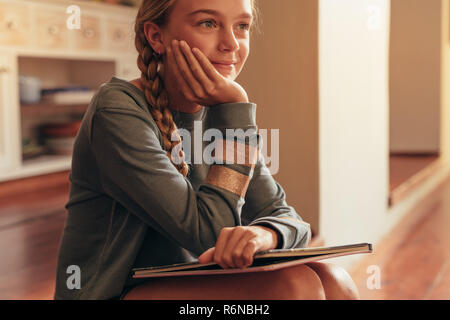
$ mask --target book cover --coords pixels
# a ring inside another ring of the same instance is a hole
[[[277,249],[269,250],[255,254],[253,264],[247,268],[241,269],[237,268],[227,269],[223,269],[221,266],[214,262],[203,264],[196,262],[183,263],[163,266],[140,268],[135,268],[132,270],[133,274],[133,278],[142,278],[159,277],[176,276],[199,275],[225,274],[270,271],[305,263],[346,255],[361,253],[372,253],[372,244],[368,243],[359,243],[353,244],[337,246],[286,249]]]

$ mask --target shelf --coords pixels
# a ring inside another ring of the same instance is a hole
[[[42,116],[65,115],[83,115],[86,111],[88,107],[88,104],[76,104],[66,105],[52,104],[39,103],[35,104],[22,104],[20,109],[22,117],[37,116]]]
[[[24,160],[21,167],[16,168],[12,169],[8,172],[0,172],[0,181],[4,181],[23,178],[31,176],[40,175],[44,174],[57,172],[71,169],[71,160],[72,156],[50,155],[43,155],[32,159]]]

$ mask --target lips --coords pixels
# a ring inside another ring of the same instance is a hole
[[[217,68],[225,70],[233,70],[234,66],[235,66],[236,62],[232,61],[219,61],[221,62],[212,61],[212,64]]]
[[[230,66],[232,66],[236,64],[238,62],[231,60],[227,60],[229,61],[224,60],[222,61],[211,61],[211,63],[219,65]]]
[[[229,65],[233,65],[237,63],[236,61],[212,61],[212,63],[217,64]]]

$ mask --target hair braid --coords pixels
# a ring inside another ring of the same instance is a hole
[[[159,59],[154,55],[154,51],[148,43],[142,28],[139,28],[136,24],[136,35],[135,44],[139,55],[137,59],[137,63],[141,73],[141,81],[146,99],[149,104],[149,110],[151,114],[162,134],[163,140],[167,155],[174,166],[185,178],[189,173],[189,168],[185,160],[185,154],[182,149],[181,138],[178,132],[178,129],[173,119],[171,110],[168,106],[169,102],[168,95],[161,77],[158,72]],[[172,151],[175,147],[178,152],[178,159],[173,159]],[[173,136],[176,141],[171,141]]]

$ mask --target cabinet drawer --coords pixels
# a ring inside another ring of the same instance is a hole
[[[27,5],[18,3],[2,3],[0,7],[0,45],[4,45],[19,46],[28,45],[31,41],[29,18],[30,14],[29,8]]]
[[[107,50],[112,50],[131,51],[134,47],[134,34],[133,25],[126,21],[117,20],[113,19],[106,19],[106,30],[107,34],[106,45]]]
[[[64,49],[68,48],[68,30],[66,27],[66,16],[65,11],[59,10],[47,10],[40,9],[35,12],[35,19],[37,30],[37,41],[38,46],[43,47],[50,49]]]
[[[101,46],[100,22],[99,18],[98,18],[84,14],[81,14],[81,28],[78,30],[73,30],[76,32],[75,39],[75,50],[99,50]]]

